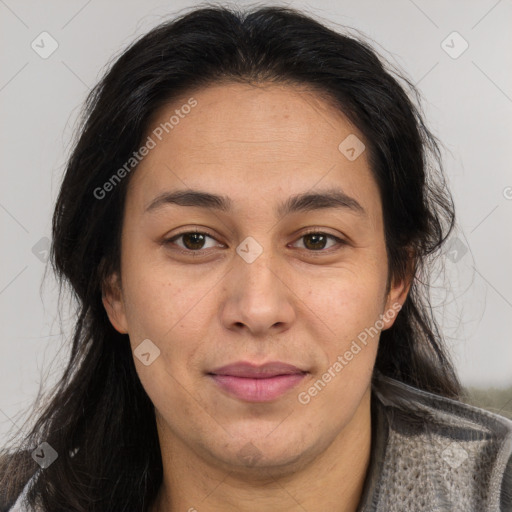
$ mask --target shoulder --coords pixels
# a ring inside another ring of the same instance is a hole
[[[381,507],[385,510],[395,510],[398,502],[402,504],[400,509],[421,511],[468,510],[491,511],[512,510],[512,421],[503,417],[463,403],[420,390],[379,374],[374,381],[373,392],[378,401],[386,423],[386,440],[380,470],[380,489],[386,488],[385,492],[380,492]]]

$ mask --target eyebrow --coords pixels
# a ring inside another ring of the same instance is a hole
[[[291,213],[302,212],[307,212],[324,209],[344,209],[363,216],[367,213],[357,200],[349,196],[340,189],[328,189],[313,193],[304,193],[295,195],[278,204],[276,210],[277,216],[281,217]],[[188,190],[164,192],[153,199],[145,209],[145,213],[155,211],[166,205],[174,204],[180,206],[196,207],[226,212],[230,212],[234,204],[229,197],[196,190]]]

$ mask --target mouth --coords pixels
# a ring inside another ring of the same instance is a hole
[[[299,384],[309,372],[287,363],[277,362],[272,362],[261,365],[257,365],[247,362],[240,362],[218,368],[207,374],[222,391],[241,400],[251,402],[268,402],[278,398]]]

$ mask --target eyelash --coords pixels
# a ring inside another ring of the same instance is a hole
[[[297,240],[301,239],[308,235],[315,234],[320,235],[324,235],[333,240],[340,246],[347,245],[347,241],[328,233],[326,233],[317,229],[311,229],[301,235]],[[163,241],[163,245],[173,245],[174,241],[188,234],[197,234],[204,235],[217,241],[212,235],[207,232],[201,231],[185,231]],[[202,255],[209,249],[201,249],[197,250],[185,249],[178,246],[178,252],[188,255],[193,254],[193,255],[197,254]],[[316,256],[328,253],[328,255],[333,247],[326,249],[312,250],[304,249],[309,253]]]

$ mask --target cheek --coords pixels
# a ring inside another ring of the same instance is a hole
[[[354,265],[338,271],[330,276],[313,281],[309,280],[301,285],[302,289],[302,296],[306,298],[305,302],[312,313],[325,323],[332,335],[342,342],[348,337],[356,335],[361,330],[374,324],[381,314],[385,296],[386,276],[380,269],[369,265],[362,265],[357,267]]]
[[[317,343],[323,352],[322,363],[316,368],[316,372],[300,391],[300,410],[314,417],[329,417],[333,425],[343,424],[354,414],[369,386],[377,353],[380,330],[375,327],[380,317],[385,289],[385,280],[380,279],[379,275],[366,272],[365,277],[340,279],[331,284],[328,295],[318,292],[310,293],[308,306],[322,319],[329,329],[321,328],[325,336],[317,334]]]
[[[386,286],[386,275],[383,265],[376,265],[360,259],[358,263],[339,271],[333,276],[308,290],[308,307],[321,322],[316,322],[323,334],[316,332],[317,343],[323,352],[322,363],[304,391],[304,399],[313,401],[312,409],[336,416],[339,421],[344,421],[345,416],[354,412],[370,382],[377,352],[380,333],[378,322],[382,311]],[[340,406],[336,413],[331,410],[333,402]]]
[[[169,273],[169,267],[146,261],[140,257],[139,262],[126,260],[125,277],[123,284],[123,289],[129,336],[137,370],[141,381],[147,392],[156,405],[160,403],[159,396],[163,396],[175,403],[183,402],[179,390],[182,386],[189,387],[191,368],[195,354],[201,345],[209,319],[205,310],[205,297],[207,290],[201,281],[185,282],[183,275]],[[160,351],[158,356],[150,366],[146,366],[136,359],[137,347],[148,338]]]
[[[203,286],[183,283],[183,279],[170,276],[169,269],[145,263],[137,265],[137,272],[132,272],[123,285],[123,289],[127,298],[126,309],[131,347],[134,352],[142,341],[148,339],[158,348],[159,354],[150,365],[146,366],[138,360],[135,353],[134,358],[137,372],[142,385],[158,411],[168,418],[178,407],[181,412],[173,421],[179,429],[181,423],[186,424],[186,418],[197,413],[198,404],[191,399],[188,390],[194,389],[195,356],[205,338],[208,321],[204,309],[206,301],[200,299],[206,294]]]
[[[163,258],[154,255],[157,251],[138,252],[134,250],[131,254],[128,246],[123,272],[123,288],[127,320],[131,332],[136,332],[147,337],[163,338],[167,335],[171,335],[172,331],[179,328],[182,321],[187,319],[187,315],[198,315],[195,311],[202,297],[206,292],[207,284],[199,277],[191,279],[186,273],[178,271]]]

